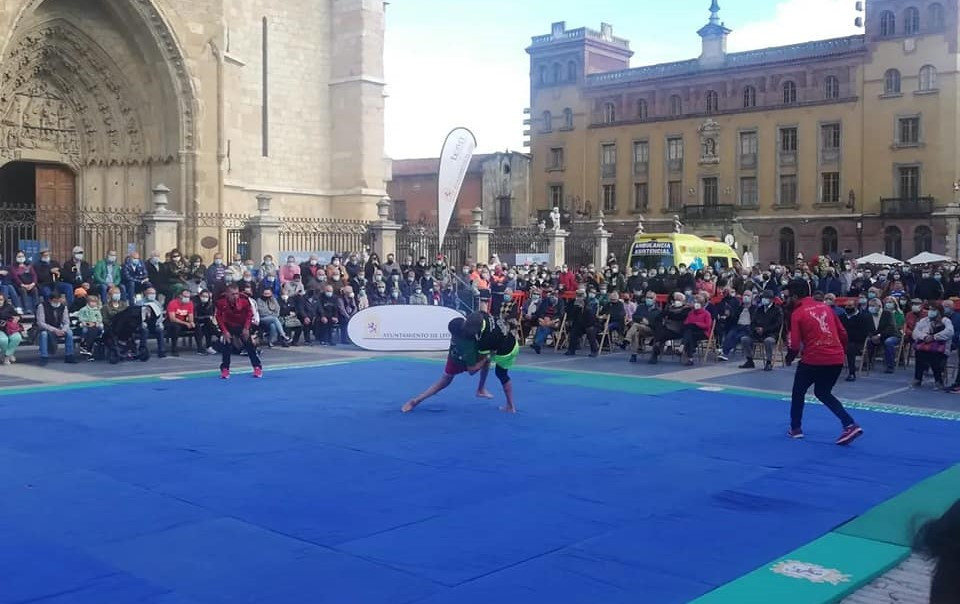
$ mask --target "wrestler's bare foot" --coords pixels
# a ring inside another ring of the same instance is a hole
[[[512,405],[505,405],[498,408],[501,412],[514,414],[518,411],[516,411],[516,407]]]
[[[415,399],[411,399],[411,400],[404,404],[401,410],[404,413],[408,413],[414,410],[419,403]]]
[[[476,394],[477,399],[478,398],[485,399],[492,399],[495,397],[490,392],[485,389],[481,390],[478,390]]]

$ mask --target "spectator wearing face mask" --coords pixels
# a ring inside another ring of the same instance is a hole
[[[297,297],[296,302],[297,316],[303,327],[304,337],[305,344],[311,344],[314,338],[319,339],[319,324],[318,317],[320,309],[320,301],[316,289],[310,289],[303,295]]]
[[[597,330],[597,306],[595,302],[595,295],[592,291],[588,292],[581,288],[577,291],[573,304],[567,304],[567,319],[569,326],[568,349],[565,356],[574,356],[580,345],[581,339],[587,338],[591,358],[596,357],[598,353]]]
[[[70,317],[61,294],[54,292],[49,299],[38,306],[36,314],[36,326],[39,332],[38,339],[41,366],[46,365],[51,355],[56,353],[58,338],[63,338],[65,350],[65,363],[72,364],[77,363],[74,354],[74,335],[70,327]]]
[[[301,278],[305,288],[310,289],[318,283],[318,276],[322,273],[325,279],[325,273],[322,269],[319,263],[319,259],[317,255],[313,254],[309,256],[308,260],[300,264],[300,270]]]
[[[629,291],[627,288],[626,277],[621,272],[618,264],[615,262],[609,266],[609,276],[607,276],[608,287],[610,291],[623,292]]]
[[[337,299],[337,307],[340,329],[340,339],[342,344],[349,344],[350,340],[347,328],[351,319],[360,311],[355,293],[350,286],[342,288]]]
[[[109,330],[112,319],[117,315],[128,309],[128,304],[123,298],[120,289],[116,287],[112,287],[107,293],[108,297],[102,306],[101,311],[105,330]]]
[[[68,292],[72,293],[73,288],[71,284],[61,280],[61,267],[59,263],[52,259],[49,249],[42,249],[39,254],[38,262],[33,265],[37,275],[37,279],[40,290],[40,296],[45,299],[54,291],[59,291],[65,294]]]
[[[413,305],[427,305],[429,302],[428,297],[424,294],[423,289],[418,283],[414,288],[407,301],[408,304]]]
[[[663,310],[661,327],[654,336],[653,349],[649,364],[658,364],[663,344],[670,340],[678,340],[682,338],[686,319],[691,310],[691,306],[687,304],[685,295],[679,291],[672,294],[670,304]]]
[[[915,353],[915,372],[912,387],[919,388],[922,384],[922,378],[928,368],[933,372],[935,381],[935,390],[943,390],[945,386],[945,373],[946,363],[949,353],[949,347],[954,335],[953,323],[942,315],[942,307],[937,303],[933,303],[928,306],[927,315],[918,321],[912,333]]]
[[[401,265],[396,262],[394,254],[387,254],[386,261],[381,268],[385,274],[391,274],[395,269],[405,275],[409,272],[414,271],[414,267],[411,257],[409,264],[405,267],[401,267]]]
[[[202,289],[206,288],[205,280],[207,268],[203,263],[202,259],[199,255],[195,254],[190,257],[189,270],[189,274],[187,282],[187,286],[192,296],[195,295]]]
[[[334,328],[339,326],[340,321],[339,316],[338,302],[335,298],[332,286],[328,285],[324,287],[317,318],[317,322],[318,344],[323,345],[336,346],[332,334]]]
[[[511,288],[507,288],[502,295],[502,300],[500,306],[499,316],[510,329],[515,331],[519,328],[521,315],[521,307],[514,295],[514,291]]]
[[[368,286],[368,304],[372,307],[384,306],[390,304],[390,297],[387,293],[387,287],[385,282],[380,281]]]
[[[167,334],[170,340],[170,355],[179,357],[179,339],[187,332],[195,331],[195,310],[190,290],[183,290],[175,299],[171,300],[167,306],[167,317],[166,324]]]
[[[924,308],[922,300],[915,298],[910,301],[909,309],[905,314],[904,336],[908,341],[912,342],[912,333],[919,320],[926,316],[926,309]]]
[[[626,349],[627,341],[625,337],[626,321],[626,311],[625,306],[621,299],[618,291],[611,291],[607,302],[601,305],[600,314],[604,319],[609,318],[608,331],[612,340],[613,335],[617,333],[620,343],[620,350]]]
[[[3,365],[9,365],[16,362],[16,358],[15,353],[22,340],[22,335],[23,329],[21,323],[21,315],[13,305],[7,300],[3,294],[0,294],[0,357]]]
[[[94,285],[99,291],[100,299],[106,299],[108,290],[114,286],[122,287],[121,271],[116,251],[109,251],[105,257],[97,262],[94,268]]]
[[[327,280],[335,288],[335,294],[338,287],[337,283],[341,278],[341,271],[342,265],[340,256],[334,255],[329,263],[325,268]]]
[[[165,313],[159,299],[157,290],[151,286],[146,289],[144,293],[144,299],[140,301],[140,305],[149,309],[149,314],[152,320],[145,320],[140,330],[140,336],[143,348],[146,348],[148,340],[152,337],[155,338],[157,345],[157,354],[158,358],[165,358],[167,355],[165,348],[165,331],[164,323]]]
[[[368,282],[374,282],[374,274],[377,270],[382,272],[381,264],[377,253],[371,254],[364,267],[364,275]]]
[[[890,374],[894,372],[896,351],[900,343],[900,338],[893,314],[884,308],[882,301],[878,297],[868,301],[868,316],[870,320],[870,329],[867,340],[867,358],[872,360],[877,349],[882,347],[884,353],[885,373]]]
[[[562,302],[555,291],[547,291],[546,296],[538,306],[532,316],[536,327],[536,331],[534,335],[534,341],[531,347],[537,354],[540,354],[547,340],[554,332],[559,327],[564,315],[564,306]]]
[[[845,304],[845,314],[840,318],[848,338],[845,354],[848,373],[846,381],[851,382],[856,380],[857,368],[856,358],[861,354],[872,329],[872,323],[868,313],[861,311],[860,307],[852,300],[848,300]]]
[[[960,309],[956,308],[957,303],[953,300],[944,300],[943,305],[943,312],[945,319],[952,323],[954,334],[949,346],[947,348],[947,356],[956,352],[960,355]],[[954,380],[950,387],[951,393],[956,389],[960,393],[960,369],[958,369]],[[945,377],[949,380],[949,374]]]
[[[945,291],[943,285],[939,280],[934,278],[934,275],[929,268],[924,268],[921,277],[916,286],[914,292],[915,297],[925,301],[938,301],[943,299]]]
[[[275,271],[269,269],[264,275],[262,279],[258,285],[261,292],[269,290],[273,292],[273,298],[278,299],[281,293],[281,284],[279,279],[278,279]]]
[[[740,342],[746,358],[740,369],[751,369],[755,367],[753,353],[755,343],[763,343],[765,358],[764,371],[773,371],[773,350],[780,335],[784,324],[784,314],[782,308],[774,303],[774,297],[772,291],[766,291],[761,294],[761,303],[751,309],[751,318],[750,333],[742,338]]]
[[[216,352],[213,346],[213,341],[219,332],[215,318],[215,306],[211,291],[203,290],[194,300],[195,341],[197,354],[215,354]]]
[[[706,307],[709,300],[705,293],[700,293],[695,296],[693,306],[684,321],[682,359],[688,367],[694,364],[693,358],[698,342],[706,340],[709,335],[712,322],[712,317]]]
[[[33,314],[40,301],[38,279],[37,274],[33,266],[28,263],[25,252],[21,250],[16,253],[15,263],[10,271],[12,282],[27,312]]]
[[[746,336],[750,336],[754,310],[753,306],[754,298],[752,293],[745,293],[739,301],[734,294],[733,290],[728,288],[724,293],[724,297],[717,306],[717,329],[722,330],[721,351],[717,356],[718,361],[728,361],[731,354]],[[744,348],[745,356],[748,351]]]
[[[655,292],[651,291],[642,297],[642,302],[638,304],[631,318],[631,323],[626,335],[631,347],[630,363],[637,363],[637,355],[643,351],[643,341],[653,337],[662,327],[662,312],[657,305]]]
[[[171,298],[178,296],[182,290],[188,288],[188,281],[190,277],[190,267],[185,259],[179,249],[174,248],[169,255],[169,260],[166,264],[168,281],[167,289],[164,293]]]
[[[150,283],[145,264],[141,260],[139,252],[133,252],[124,262],[121,268],[121,279],[124,285],[127,300],[128,304],[133,304],[137,294],[142,295],[143,291]]]
[[[281,307],[272,289],[264,289],[256,302],[257,310],[259,318],[259,324],[261,329],[266,331],[268,347],[272,347],[278,342],[284,347],[289,346],[289,340],[285,331],[281,318]]]
[[[301,275],[301,270],[299,265],[298,265],[294,256],[288,256],[286,263],[279,269],[279,276],[282,286],[294,280],[295,276]]]
[[[400,284],[401,297],[406,301],[409,301],[414,294],[414,290],[417,289],[422,288],[421,282],[417,279],[414,271],[408,271],[405,276],[405,278]]]
[[[70,284],[72,289],[80,286],[84,283],[92,283],[93,279],[93,273],[91,265],[84,260],[85,252],[81,246],[75,246],[72,251],[72,258],[64,264],[61,273],[61,280],[66,283]],[[73,301],[72,296],[64,292],[67,303],[71,305]]]

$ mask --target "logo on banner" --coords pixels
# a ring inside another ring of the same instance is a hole
[[[785,560],[774,565],[771,569],[772,572],[791,578],[805,580],[818,584],[828,583],[835,586],[851,581],[851,575],[845,574],[836,569],[829,569],[820,565],[792,560]]]

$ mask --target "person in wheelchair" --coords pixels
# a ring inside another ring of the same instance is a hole
[[[144,324],[149,321],[156,321],[155,310],[149,306],[129,306],[113,316],[106,327],[103,339],[105,354],[111,364],[116,364],[122,359],[130,360],[137,359],[144,362],[148,360],[150,355],[147,346],[148,341]]]

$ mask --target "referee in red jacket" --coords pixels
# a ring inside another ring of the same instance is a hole
[[[846,353],[847,333],[832,308],[810,297],[808,283],[801,281],[793,281],[788,286],[790,299],[794,304],[791,316],[789,357],[794,358],[802,351],[802,357],[796,371],[792,393],[790,438],[803,439],[802,422],[806,393],[813,384],[815,396],[842,422],[843,430],[835,444],[848,445],[861,436],[863,431],[846,411],[840,401],[833,395],[832,390],[843,370]]]
[[[253,377],[262,378],[262,365],[255,346],[252,341],[250,330],[253,317],[253,310],[249,297],[240,294],[238,285],[232,282],[226,289],[223,296],[219,299],[216,306],[215,317],[222,333],[222,348],[221,379],[228,379],[230,375],[230,364],[235,342],[239,339],[248,355],[253,368]]]

